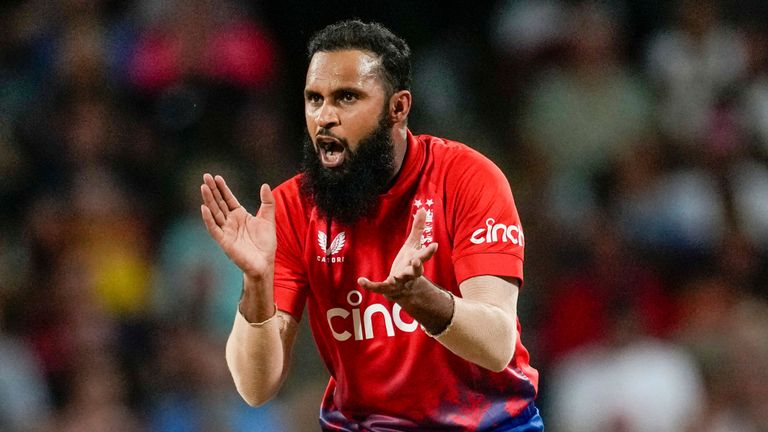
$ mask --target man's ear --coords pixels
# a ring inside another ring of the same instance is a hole
[[[412,102],[412,96],[410,91],[406,90],[401,90],[396,92],[390,97],[389,106],[389,111],[390,119],[393,124],[406,121],[409,114]]]

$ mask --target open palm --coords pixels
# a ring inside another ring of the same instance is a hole
[[[249,213],[240,204],[227,185],[223,177],[204,174],[201,189],[203,201],[201,208],[203,220],[209,233],[227,255],[246,275],[258,278],[266,276],[273,270],[276,244],[274,206],[274,197],[268,185],[261,185],[260,196],[262,203],[258,212],[255,216]]]
[[[416,214],[408,237],[395,258],[392,264],[389,276],[383,281],[375,282],[363,277],[358,278],[358,284],[367,290],[379,293],[391,300],[395,300],[410,292],[413,282],[422,276],[424,272],[424,263],[434,255],[437,249],[437,243],[433,243],[423,248],[421,244],[421,238],[425,227],[426,213],[422,208]]]

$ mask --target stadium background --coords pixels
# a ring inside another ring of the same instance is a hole
[[[240,276],[207,237],[199,217],[198,187],[203,170],[224,174],[247,206],[253,210],[259,183],[277,184],[295,172],[303,134],[302,89],[306,65],[305,44],[312,32],[340,18],[357,17],[381,21],[409,41],[415,55],[411,130],[461,140],[485,153],[508,174],[526,231],[526,282],[519,305],[524,341],[542,375],[540,405],[551,431],[768,431],[768,9],[763,1],[660,0],[585,2],[549,0],[513,0],[462,2],[171,0],[16,0],[0,7],[0,431],[177,431],[316,430],[319,399],[327,376],[304,326],[288,381],[273,403],[250,410],[236,397],[223,360],[223,347],[240,289]]]

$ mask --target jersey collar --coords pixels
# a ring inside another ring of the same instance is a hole
[[[396,177],[393,185],[386,193],[381,196],[385,199],[391,199],[397,197],[410,188],[410,187],[418,178],[425,159],[425,151],[424,144],[407,129],[407,145],[406,154],[401,168]]]

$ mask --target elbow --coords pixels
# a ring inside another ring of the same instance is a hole
[[[273,398],[274,394],[266,394],[258,392],[249,392],[242,389],[238,388],[238,392],[244,401],[250,406],[255,408],[263,406]]]
[[[513,358],[514,354],[514,345],[509,349],[499,349],[497,353],[491,358],[489,359],[487,363],[481,366],[485,367],[493,372],[501,372],[509,365]]]
[[[241,355],[236,355],[236,350],[228,350],[226,358],[228,367],[236,389],[240,396],[249,406],[256,407],[262,406],[271,400],[277,393],[282,383],[283,374],[277,362],[265,363],[260,363]]]
[[[514,327],[505,326],[502,336],[499,339],[499,343],[495,345],[495,349],[490,352],[484,365],[482,363],[481,366],[494,372],[501,372],[510,364],[514,356],[516,343]]]
[[[253,379],[248,380],[237,376],[233,372],[232,377],[234,379],[237,392],[244,401],[249,405],[255,408],[262,406],[271,400],[277,393],[280,387],[279,380],[274,380],[270,383]]]

